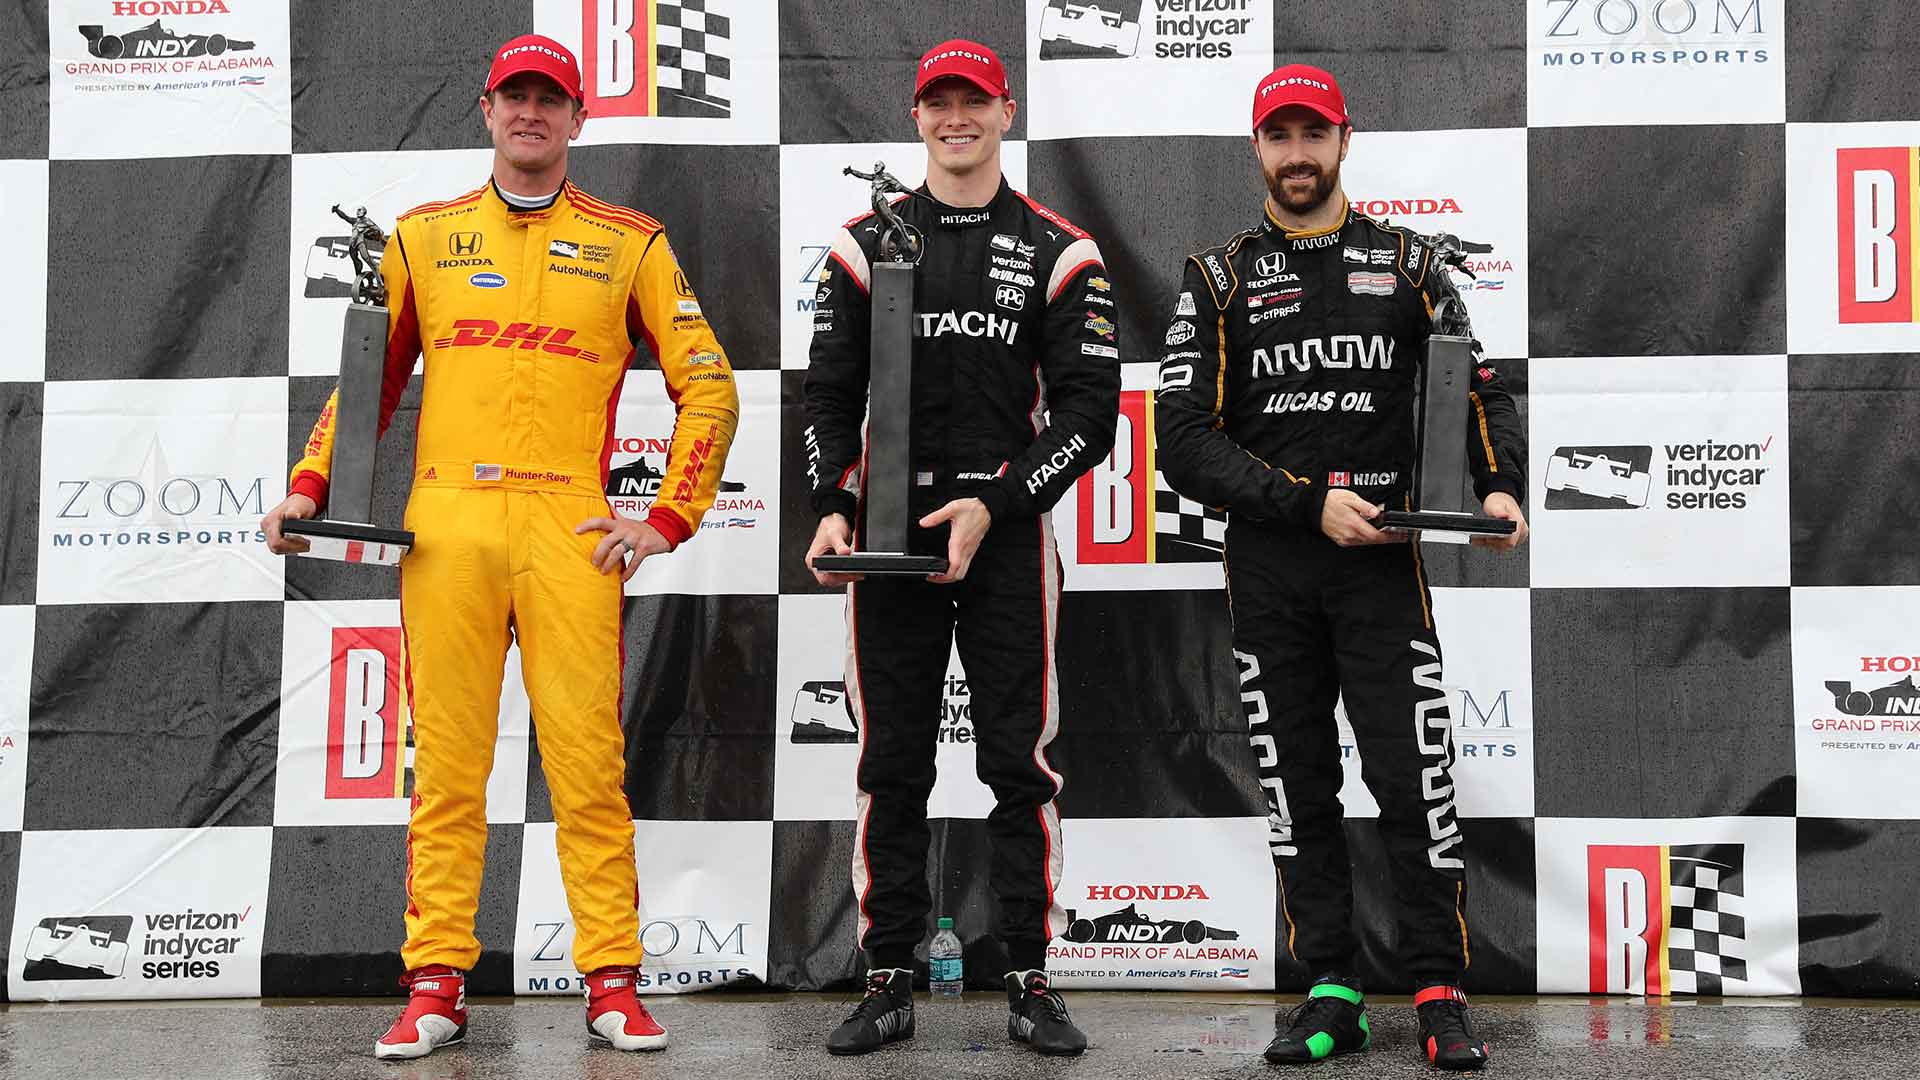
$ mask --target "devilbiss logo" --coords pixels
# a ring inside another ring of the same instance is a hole
[[[1704,845],[1591,845],[1587,848],[1589,979],[1590,992],[1657,996],[1680,993],[1718,995],[1748,978],[1747,913],[1744,879],[1744,844]]]
[[[734,109],[732,28],[739,8],[734,0],[549,0],[552,7],[573,7],[578,14],[583,37],[579,51],[590,119],[610,117],[687,117],[728,118]]]
[[[1916,243],[1916,175],[1920,175],[1920,147],[1887,147],[1879,148],[1843,148],[1836,151],[1837,244],[1840,323],[1920,323],[1920,243]]]
[[[402,685],[404,663],[402,634],[398,627],[335,627],[331,634],[324,796],[329,799],[403,798],[411,794],[413,777],[413,731]]]
[[[1114,446],[1108,455],[1076,480],[1077,533],[1075,558],[1080,565],[1109,564],[1139,565],[1218,562],[1225,545],[1226,514],[1185,499],[1166,485],[1156,467],[1152,437],[1154,394],[1147,390],[1122,390]]]

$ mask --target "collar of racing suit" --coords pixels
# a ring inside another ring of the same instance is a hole
[[[1003,175],[994,196],[984,207],[955,207],[947,205],[931,195],[928,187],[923,183],[917,191],[931,204],[932,221],[939,227],[961,229],[981,227],[986,225],[1017,201],[1017,196]]]
[[[1291,240],[1302,239],[1336,233],[1345,227],[1352,215],[1352,205],[1342,192],[1343,200],[1342,210],[1337,222],[1328,228],[1313,230],[1290,230],[1274,218],[1271,206],[1265,199],[1262,203],[1264,230],[1270,233],[1279,233],[1283,238]]]
[[[508,198],[495,181],[490,178],[487,197],[495,201],[506,214],[510,223],[526,224],[548,215],[560,205],[563,196],[568,195],[573,186],[570,179],[564,180],[560,188],[536,205],[523,205]]]

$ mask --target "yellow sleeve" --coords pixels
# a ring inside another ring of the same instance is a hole
[[[386,285],[389,314],[387,349],[384,357],[378,433],[384,435],[421,350],[417,307],[403,247],[397,227],[384,253],[380,270]],[[318,418],[305,445],[302,457],[292,470],[288,491],[310,496],[321,507],[326,506],[332,459],[336,412],[339,394],[337,384]]]
[[[675,546],[693,536],[714,501],[738,422],[738,397],[730,364],[702,312],[698,298],[678,264],[663,231],[654,236],[643,253],[628,304],[628,330],[643,337],[659,361],[669,395],[676,407],[676,421],[661,489],[647,518]]]

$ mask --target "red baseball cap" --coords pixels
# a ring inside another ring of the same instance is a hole
[[[1292,64],[1278,68],[1258,82],[1252,113],[1252,129],[1257,132],[1266,118],[1278,109],[1290,105],[1306,106],[1336,125],[1348,123],[1348,117],[1343,93],[1333,75],[1320,68],[1299,64]]]
[[[484,91],[491,92],[506,80],[521,73],[534,72],[551,78],[567,93],[577,101],[584,99],[580,66],[572,51],[554,39],[542,35],[526,34],[508,41],[496,51],[488,75]]]
[[[914,95],[916,102],[930,84],[942,78],[955,77],[964,79],[992,96],[1011,97],[1005,68],[996,53],[985,45],[965,39],[953,39],[935,46],[923,55],[918,64]]]

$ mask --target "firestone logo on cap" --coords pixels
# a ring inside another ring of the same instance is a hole
[[[1258,93],[1263,97],[1282,87],[1290,85],[1303,84],[1331,93],[1334,88],[1325,82],[1303,76],[1294,76],[1273,81],[1262,86]]]
[[[573,58],[565,53],[540,44],[525,44],[503,48],[499,54],[497,60],[503,62],[518,54],[530,52],[539,53],[557,60],[570,67],[573,66]]]
[[[921,59],[915,86],[916,97],[935,81],[950,77],[961,78],[994,96],[1006,96],[1009,89],[1004,66],[993,50],[976,42],[960,39],[935,44]]]

